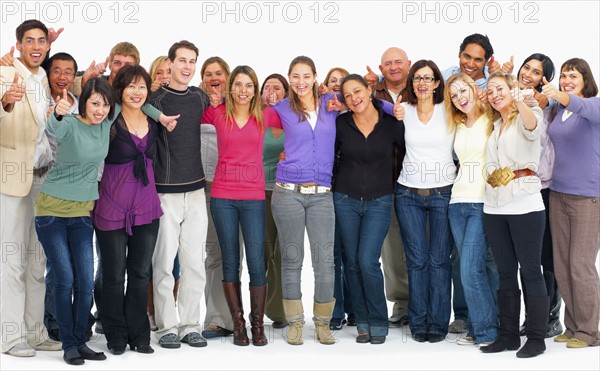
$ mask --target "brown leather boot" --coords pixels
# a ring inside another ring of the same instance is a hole
[[[267,285],[262,285],[264,286],[256,287],[250,286],[251,311],[249,319],[251,324],[252,340],[253,345],[258,346],[263,346],[268,344],[268,340],[265,335],[263,322],[267,291]]]
[[[241,282],[223,282],[224,295],[228,305],[234,326],[234,345],[245,346],[249,345],[249,339],[247,335],[246,325],[244,317],[243,307],[241,297]]]
[[[174,294],[174,301],[177,302],[179,286],[180,280],[178,279],[174,281],[173,296]]]
[[[154,313],[153,290],[153,281],[149,279],[147,286],[147,314],[151,331],[157,331],[158,329],[157,325],[155,321]]]

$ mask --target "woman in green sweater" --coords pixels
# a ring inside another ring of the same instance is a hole
[[[116,107],[112,89],[104,78],[93,78],[85,84],[79,102],[79,115],[66,115],[70,106],[64,90],[62,99],[56,97],[57,104],[47,123],[47,129],[56,139],[58,148],[56,163],[49,172],[35,204],[35,221],[36,231],[55,276],[55,303],[65,362],[71,365],[82,365],[86,360],[103,360],[107,357],[101,352],[95,352],[86,346],[85,337],[89,308],[92,301],[94,264],[93,249],[93,228],[90,213],[98,196],[97,172],[99,164],[107,155],[109,143],[110,127],[120,111],[120,106]],[[146,105],[142,110],[154,119],[158,120],[171,131],[176,125],[175,117],[169,117]]]

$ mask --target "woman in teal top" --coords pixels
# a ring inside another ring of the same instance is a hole
[[[94,264],[93,249],[93,228],[90,213],[98,196],[97,172],[99,164],[107,155],[109,143],[110,127],[120,111],[120,106],[116,107],[112,89],[104,78],[93,78],[84,86],[79,102],[79,115],[66,115],[70,106],[63,90],[63,99],[57,98],[57,104],[53,114],[48,118],[47,129],[57,140],[57,162],[49,172],[35,204],[35,221],[36,231],[55,276],[55,305],[64,354],[63,358],[67,364],[80,365],[86,360],[103,360],[107,357],[101,352],[96,352],[87,347],[85,340],[89,308],[92,301]],[[171,130],[176,124],[173,117],[166,117],[150,106],[144,106],[143,111],[154,119],[159,120]]]
[[[283,328],[287,326],[283,305],[283,299],[281,281],[281,252],[277,235],[277,231],[271,210],[271,201],[273,189],[275,182],[275,175],[280,156],[283,151],[283,145],[285,137],[283,130],[275,128],[266,128],[264,137],[263,156],[263,164],[264,168],[266,197],[265,202],[266,217],[265,222],[265,247],[264,251],[265,265],[267,272],[267,294],[265,314],[273,321],[273,328]],[[264,81],[260,92],[264,106],[273,106],[279,101],[286,98],[289,85],[285,77],[276,73],[269,75]]]

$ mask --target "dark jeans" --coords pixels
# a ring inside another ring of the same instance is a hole
[[[335,231],[334,250],[334,273],[335,277],[334,286],[334,298],[336,300],[332,317],[336,319],[344,319],[346,314],[352,314],[354,313],[352,305],[352,296],[345,271],[347,264],[346,259],[343,253],[343,248],[340,234],[337,227]]]
[[[383,278],[380,263],[382,245],[390,225],[392,202],[392,195],[387,195],[371,200],[361,200],[334,191],[333,196],[336,218],[336,228],[339,232],[346,261],[345,271],[349,285],[352,289],[352,303],[356,318],[358,333],[366,333],[372,336],[387,336],[389,327]]]
[[[409,281],[409,326],[413,334],[421,333],[429,333],[437,335],[447,335],[450,314],[451,280],[451,271],[450,258],[453,242],[450,230],[448,215],[448,208],[451,189],[436,192],[428,196],[422,196],[412,192],[402,185],[397,184],[396,189],[395,209],[400,228],[406,256]],[[429,223],[429,235],[426,228],[428,217]]]
[[[122,347],[128,344],[136,346],[150,344],[150,332],[149,323],[146,316],[147,300],[147,285],[148,279],[147,272],[151,262],[159,227],[159,220],[157,219],[149,224],[132,227],[132,236],[128,235],[125,229],[109,231],[95,230],[100,250],[103,269],[102,279],[103,299],[101,304],[102,324],[109,348]],[[127,275],[127,285],[125,285]]]
[[[520,266],[528,296],[533,297],[547,296],[547,291],[541,269],[541,259],[542,243],[545,225],[545,211],[540,211],[519,215],[502,215],[484,214],[484,223],[485,231],[497,265],[499,274],[499,290],[519,291],[518,270]]]
[[[265,217],[265,200],[235,200],[216,198],[212,197],[210,204],[211,211],[221,249],[224,282],[240,282],[240,268],[239,229],[241,225],[250,280],[250,286],[257,287],[266,285],[266,271],[264,261]]]
[[[37,235],[47,257],[47,261],[54,273],[54,302],[62,345],[65,351],[84,345],[88,320],[88,316],[93,294],[93,274],[94,270],[93,249],[93,228],[91,219],[87,217],[74,217],[66,218],[50,216],[39,216],[34,219]]]

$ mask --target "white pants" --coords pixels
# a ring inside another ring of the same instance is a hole
[[[155,318],[158,328],[156,332],[157,339],[168,333],[176,334],[181,339],[186,335],[192,332],[201,332],[200,317],[200,307],[206,280],[205,261],[205,244],[208,221],[204,189],[183,193],[161,193],[159,196],[164,214],[161,218],[157,241],[152,261],[153,268]],[[174,279],[172,273],[174,258],[179,253],[181,273],[177,307],[174,300],[173,293]]]
[[[32,346],[38,345],[46,340],[48,336],[43,320],[44,314],[45,283],[44,278],[46,259],[43,249],[37,238],[34,221],[34,204],[44,179],[34,175],[32,187],[28,195],[24,197],[16,197],[0,194],[0,235],[2,259],[1,264],[1,275],[0,308],[1,318],[2,352],[6,353],[17,344],[25,342]]]

